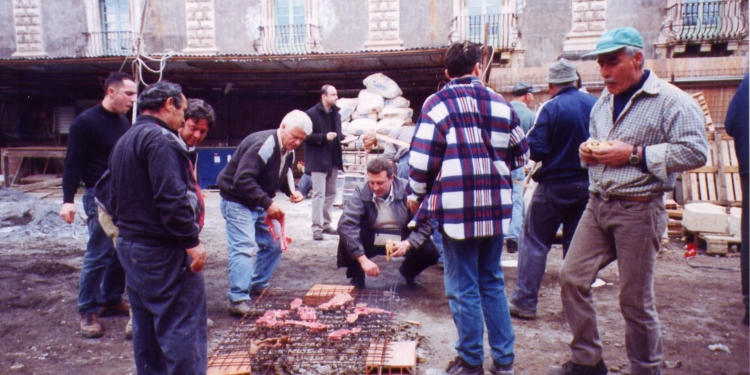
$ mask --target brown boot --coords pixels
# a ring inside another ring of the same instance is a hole
[[[80,315],[80,333],[83,337],[90,338],[98,338],[103,336],[104,332],[103,326],[99,323],[98,319],[98,315],[95,313],[85,313]]]
[[[102,306],[99,311],[98,315],[101,317],[116,316],[114,315],[121,316],[128,316],[130,312],[130,304],[126,301],[122,300],[116,304],[112,305]]]

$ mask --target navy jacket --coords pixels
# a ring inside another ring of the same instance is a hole
[[[748,158],[749,153],[748,146],[748,133],[750,125],[749,102],[749,97],[748,74],[746,74],[730,103],[725,122],[725,127],[728,134],[734,138],[736,155],[739,163],[740,171],[740,175],[748,175]]]
[[[286,178],[287,172],[292,164],[294,157],[293,151],[289,152],[285,160],[281,161],[280,141],[277,135],[277,129],[256,132],[248,136],[242,141],[229,162],[218,176],[217,183],[222,198],[237,203],[242,204],[251,209],[258,207],[268,209],[273,202],[276,191],[280,189],[288,196],[292,194]]]
[[[342,161],[341,142],[344,138],[341,128],[341,120],[338,107],[333,106],[330,112],[326,112],[324,106],[320,102],[306,111],[307,115],[311,118],[313,125],[312,133],[305,140],[305,170],[313,172],[330,172],[335,168],[341,170],[343,166]],[[328,132],[336,132],[338,136],[330,141],[325,137]]]
[[[542,167],[533,176],[534,180],[540,183],[562,183],[588,180],[588,171],[581,166],[578,152],[579,146],[589,138],[589,122],[591,110],[598,99],[589,94],[578,91],[574,86],[561,89],[550,101],[545,104],[528,136],[530,155],[530,159],[542,163]]]
[[[109,207],[114,223],[119,229],[119,236],[130,241],[157,246],[180,246],[184,248],[191,248],[199,245],[199,234],[201,230],[204,207],[196,182],[192,174],[191,167],[184,144],[178,140],[179,135],[169,128],[167,124],[155,117],[147,115],[141,115],[115,146],[110,157],[110,191]],[[106,201],[106,197],[100,190],[98,197]]]

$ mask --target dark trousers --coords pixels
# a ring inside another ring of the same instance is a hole
[[[750,200],[750,195],[748,195],[748,175],[746,174],[741,175],[741,185],[743,198],[742,202],[741,229],[741,274],[743,301],[746,309],[746,314],[750,314],[750,299],[749,295],[750,283],[750,279],[749,275],[750,271],[750,252],[749,248],[750,244],[749,233],[749,224],[748,217],[750,214],[750,209],[748,208]]]
[[[400,274],[406,278],[411,278],[415,277],[427,268],[437,263],[440,254],[432,240],[427,240],[420,248],[413,248],[406,252],[403,263],[399,269]],[[371,259],[377,256],[386,254],[385,247],[374,245],[375,232],[373,230],[362,228],[360,234],[366,257]],[[342,241],[339,241],[339,253],[345,261],[347,269],[346,277],[364,280],[365,274],[357,260],[350,257],[344,247]]]
[[[130,301],[132,314],[134,356],[138,375],[165,374],[196,374],[205,375],[207,370],[207,312],[205,287],[202,273],[193,273],[189,267],[191,260],[184,249],[177,246],[169,247],[148,245],[118,238],[117,243],[118,255],[126,273],[126,287]]]

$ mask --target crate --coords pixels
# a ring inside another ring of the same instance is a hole
[[[742,191],[740,183],[739,167],[733,138],[724,133],[714,131],[708,133],[709,151],[706,165],[683,173],[683,190],[686,203],[697,202],[704,202],[727,206],[739,206],[742,201]]]

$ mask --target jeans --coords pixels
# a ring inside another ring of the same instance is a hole
[[[312,190],[312,178],[311,176],[307,174],[303,174],[299,181],[299,190],[303,197],[307,199],[310,191]]]
[[[203,274],[192,272],[189,266],[192,260],[183,247],[175,246],[151,246],[124,239],[120,237],[117,242],[118,252],[123,266],[126,270],[128,295],[130,300],[133,325],[133,343],[135,364],[139,375],[163,374],[184,375],[205,375],[207,367],[207,314],[206,293]]]
[[[226,223],[226,232],[228,244],[228,262],[230,289],[227,297],[233,302],[249,300],[251,291],[260,291],[267,287],[270,279],[281,258],[281,250],[279,245],[273,238],[264,222],[266,215],[265,209],[258,207],[251,209],[242,204],[222,199],[220,205],[221,211]],[[275,220],[276,232],[280,234],[280,228]]]
[[[517,241],[521,235],[525,214],[525,210],[523,196],[523,186],[516,183],[516,182],[523,183],[525,178],[525,174],[524,167],[522,167],[511,171],[511,177],[513,181],[512,188],[512,215],[510,224],[507,232],[504,237],[507,239],[512,239]]]
[[[750,300],[749,296],[750,282],[750,253],[749,248],[750,244],[749,231],[750,231],[748,218],[750,215],[750,210],[749,206],[750,200],[750,195],[748,191],[748,175],[745,174],[740,176],[743,200],[742,199],[741,230],[741,246],[740,250],[741,256],[741,276],[743,300],[746,314],[750,314]]]
[[[525,222],[519,248],[518,263],[518,279],[511,300],[514,305],[526,310],[536,311],[539,291],[546,267],[547,257],[560,224],[563,224],[563,252],[566,253],[589,198],[588,181],[580,181],[561,184],[550,184],[540,183],[534,192]]]
[[[397,166],[397,177],[406,180],[404,181],[409,181],[409,172],[410,168],[409,163],[409,152],[405,153],[398,161]]]
[[[100,307],[112,305],[119,303],[125,290],[125,275],[116,253],[113,241],[103,230],[98,219],[98,207],[95,201],[93,189],[87,188],[83,196],[83,203],[87,218],[87,223],[89,235],[89,239],[84,257],[80,280],[78,300],[78,310],[80,314],[87,313],[98,313]]]
[[[458,331],[458,338],[455,348],[464,361],[473,366],[482,364],[484,359],[483,344],[484,327],[487,326],[491,357],[494,362],[504,365],[512,363],[514,359],[513,349],[515,336],[510,317],[502,268],[499,266],[503,242],[502,236],[456,240],[444,235],[444,283],[452,315]]]
[[[312,225],[313,231],[323,230],[329,228],[331,223],[331,211],[335,197],[337,184],[338,170],[335,168],[329,172],[311,172],[313,186],[312,209]]]
[[[443,239],[443,235],[440,231],[438,222],[436,218],[431,218],[430,221],[433,228],[432,239],[439,254],[438,263],[444,263],[443,257],[444,249]]]
[[[620,278],[619,304],[625,323],[625,340],[631,375],[659,375],[663,354],[659,323],[655,306],[655,296],[653,290],[656,256],[660,248],[660,242],[668,221],[662,196],[654,196],[649,202],[635,202],[612,199],[606,200],[593,194],[579,223],[568,253],[560,270],[561,297],[564,313],[572,332],[573,337],[570,344],[572,361],[582,365],[594,365],[602,359],[602,344],[598,329],[591,285],[594,281],[599,270],[616,260]]]

